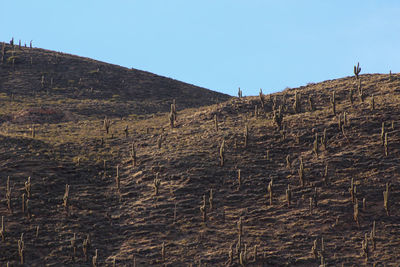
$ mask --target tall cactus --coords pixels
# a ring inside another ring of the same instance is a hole
[[[11,196],[11,195],[10,178],[8,177],[7,176],[6,192],[6,197],[8,209],[12,214]]]
[[[218,121],[217,114],[215,114],[214,117],[214,124],[216,132],[218,132]]]
[[[332,107],[332,111],[335,116],[336,114],[336,102],[335,91],[332,92],[332,98],[331,96],[330,102]]]
[[[220,146],[219,152],[220,166],[224,166],[225,160],[225,140],[223,140]]]
[[[264,106],[265,102],[263,93],[261,87],[260,90],[259,95],[261,106],[261,108],[264,109]]]
[[[359,73],[361,72],[361,68],[359,67],[359,63],[358,61],[357,66],[354,66],[354,73],[356,77],[357,80],[359,77]]]
[[[110,124],[111,126],[111,120],[106,117],[105,116],[103,123],[103,125],[106,131],[106,134],[109,134]]]
[[[269,202],[269,205],[272,206],[272,192],[273,180],[271,177],[271,180],[268,185]]]
[[[242,98],[242,91],[239,86],[238,91],[238,98]]]
[[[374,94],[372,94],[371,99],[370,108],[372,111],[375,110],[375,103]]]
[[[301,101],[300,103],[301,96],[299,92],[298,94],[297,90],[295,93],[294,100],[293,108],[295,113],[300,113],[301,111]]]
[[[246,148],[248,144],[248,139],[249,135],[248,124],[245,125],[244,138],[244,147]]]
[[[202,214],[203,223],[204,222],[208,221],[207,220],[207,216],[206,203],[206,197],[207,196],[203,195],[203,201],[201,207],[200,205],[200,210]]]
[[[351,85],[349,93],[349,99],[352,106],[353,104],[353,88]]]
[[[66,183],[65,190],[65,191],[63,199],[63,205],[65,210],[68,216],[69,202],[69,192],[70,186],[67,184]]]
[[[304,177],[304,166],[302,157],[300,157],[300,166],[298,171],[300,183],[300,184],[303,188],[305,184]]]
[[[388,216],[390,216],[390,207],[389,190],[389,183],[386,183],[386,189],[383,193],[384,199],[384,207]]]
[[[387,132],[385,133],[384,142],[385,156],[388,156],[388,134]]]
[[[360,78],[358,81],[358,91],[359,97],[361,102],[363,103],[364,99],[364,94],[362,85],[361,80]]]
[[[315,139],[313,145],[313,150],[316,156],[317,157],[318,157],[319,147],[318,138],[318,134],[316,131],[315,135]]]
[[[288,185],[288,188],[286,190],[286,197],[287,207],[290,207],[291,203],[292,196],[292,192],[290,188],[290,185]]]
[[[4,216],[1,216],[1,223],[0,234],[2,238],[3,243],[5,240],[5,235],[6,231],[4,221]]]
[[[25,261],[24,262],[25,249],[25,245],[23,237],[24,237],[24,233],[22,233],[20,239],[18,241],[18,253],[20,257],[20,264],[23,265]]]

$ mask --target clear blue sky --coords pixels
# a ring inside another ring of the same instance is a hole
[[[362,73],[377,73],[400,72],[400,1],[390,0],[381,1],[301,0],[286,1],[250,0],[69,0],[62,1],[49,0],[15,0],[1,2],[0,29],[0,41],[9,41],[12,37],[23,42],[33,40],[34,46],[88,57],[115,64],[144,70],[236,96],[238,86],[242,88],[244,95],[256,95],[261,87],[265,93],[279,91],[287,87],[295,87],[315,82],[352,75],[353,65],[359,61],[362,68]]]

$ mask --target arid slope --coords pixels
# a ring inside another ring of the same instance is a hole
[[[42,101],[38,103],[47,107],[56,107],[65,110],[69,110],[71,105],[79,101],[79,105],[72,105],[76,108],[75,112],[82,115],[101,116],[105,113],[117,116],[125,116],[131,114],[150,114],[160,112],[167,112],[173,99],[180,103],[178,109],[210,105],[230,99],[227,95],[136,69],[130,69],[86,58],[43,49],[21,47],[0,43],[0,48],[4,48],[4,55],[0,53],[0,92],[10,97],[30,98],[41,95]]]
[[[97,249],[97,266],[111,266],[114,260],[117,266],[190,266],[227,266],[239,266],[241,252],[245,266],[319,266],[322,260],[329,266],[395,265],[400,262],[399,186],[400,126],[400,76],[394,75],[361,75],[364,102],[359,99],[355,77],[327,81],[264,96],[264,109],[258,97],[234,98],[222,103],[204,107],[178,110],[175,127],[171,129],[167,113],[141,115],[119,112],[124,106],[110,101],[110,108],[97,115],[74,112],[85,100],[78,99],[69,103],[70,116],[75,118],[56,121],[43,119],[55,114],[48,111],[17,113],[27,105],[34,109],[50,100],[44,90],[26,99],[23,95],[1,96],[1,112],[5,117],[12,110],[14,120],[4,118],[0,130],[0,213],[5,223],[5,240],[0,243],[0,263],[17,265],[20,260],[18,253],[18,239],[24,234],[24,260],[27,266],[90,266]],[[29,212],[22,212],[22,197],[27,176],[31,177],[31,196],[29,200]],[[5,197],[7,176],[10,177],[12,208],[9,212]],[[70,186],[68,211],[62,206],[66,183]],[[384,208],[383,193],[389,184],[389,216]],[[283,116],[281,129],[273,121],[273,114],[280,109]],[[86,261],[83,252],[83,241],[89,235],[91,240]],[[111,119],[110,133],[106,134],[102,124],[104,115]],[[381,140],[382,122],[387,134],[387,156]],[[219,150],[225,139],[224,166],[220,166]],[[300,158],[304,165],[304,186],[299,179]],[[368,259],[362,252],[362,243],[367,233]],[[267,187],[272,178],[272,205],[270,205]],[[202,217],[203,194],[206,199],[206,223]],[[318,155],[312,150],[316,132],[318,136]],[[332,111],[330,100],[335,91],[336,115]],[[356,188],[353,201],[349,190],[352,178]],[[296,113],[293,107],[296,90],[300,107]],[[289,185],[292,194],[289,208],[285,197]],[[375,248],[369,235],[375,222]],[[238,221],[242,221],[241,243],[238,242]],[[76,253],[74,258],[71,241],[76,233]],[[157,196],[154,185],[156,176],[160,180]],[[132,159],[132,143],[136,152],[136,166]],[[355,202],[358,208],[358,224],[354,218]],[[326,129],[326,148],[320,143]],[[315,256],[311,251],[315,239],[317,244]],[[208,199],[213,190],[212,210]],[[353,105],[348,96],[353,88]],[[248,129],[247,146],[245,142],[246,124]],[[120,185],[117,189],[117,165]],[[232,245],[233,251],[231,263],[229,254]],[[310,96],[315,108],[309,106]],[[218,130],[214,127],[216,114]],[[238,177],[239,168],[241,176],[240,187]],[[165,259],[161,252],[164,243]],[[258,115],[253,114],[258,105]],[[342,120],[346,112],[346,123]],[[343,128],[338,126],[339,119]]]

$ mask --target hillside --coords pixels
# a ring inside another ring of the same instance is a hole
[[[79,118],[79,115],[104,117],[104,113],[115,116],[125,116],[131,114],[150,114],[169,111],[173,99],[180,103],[176,108],[181,109],[209,105],[228,100],[228,95],[223,94],[140,70],[126,68],[90,59],[48,50],[36,48],[30,48],[2,43],[0,58],[0,88],[3,97],[24,98],[24,102],[32,98],[32,105],[40,105],[50,108],[58,108],[64,111],[68,111]]]
[[[240,266],[240,255],[245,266],[318,266],[323,262],[328,266],[393,266],[400,262],[399,164],[400,148],[400,75],[360,74],[363,98],[359,97],[355,76],[286,90],[272,95],[264,95],[264,108],[259,97],[233,98],[219,104],[183,109],[190,99],[176,97],[177,113],[176,121],[171,129],[168,113],[140,115],[126,111],[122,103],[99,97],[94,100],[109,105],[96,114],[75,111],[90,98],[74,98],[68,90],[52,94],[29,95],[30,85],[19,84],[27,95],[15,93],[13,97],[3,95],[0,99],[3,120],[0,129],[0,215],[4,216],[5,238],[0,243],[0,263],[18,266],[21,259],[18,250],[18,241],[23,233],[24,249],[23,254],[25,266],[92,266],[93,257],[99,266],[137,266]],[[50,109],[34,113],[23,113],[24,108],[60,101],[64,94],[70,97],[62,110],[68,109],[72,119],[55,120]],[[106,133],[103,123],[104,115],[111,119],[110,132]],[[388,211],[383,207],[386,184],[389,190]],[[6,198],[7,176],[10,181],[10,210]],[[224,139],[224,165],[220,161],[220,148]],[[29,199],[25,184],[29,176],[31,189]],[[271,205],[267,188],[273,179]],[[89,237],[86,260],[84,254],[84,241]],[[363,252],[362,243],[367,233],[367,248]],[[282,122],[280,128],[276,122],[280,111]],[[335,114],[330,103],[334,92]],[[318,137],[316,152],[313,145],[317,133]],[[375,220],[375,236],[370,237]],[[387,137],[387,156],[385,152],[385,133]],[[381,138],[382,122],[384,126],[383,143]],[[316,239],[315,256],[311,249]],[[69,185],[69,194],[65,196],[66,185]],[[299,172],[302,160],[304,172]],[[303,185],[298,177],[303,173]],[[0,77],[4,81],[4,67]],[[352,104],[350,100],[351,88],[353,92]],[[13,119],[6,118],[12,113]]]

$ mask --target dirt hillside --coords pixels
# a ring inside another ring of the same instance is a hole
[[[4,240],[0,242],[0,263],[19,267],[22,255],[25,266],[93,266],[139,266],[373,266],[397,266],[400,262],[399,163],[400,149],[400,75],[360,74],[361,85],[354,76],[286,90],[276,94],[242,98],[232,98],[219,104],[183,109],[182,99],[176,98],[176,119],[167,112],[137,114],[126,110],[121,103],[97,97],[98,105],[108,105],[95,114],[80,112],[80,107],[90,100],[71,97],[62,109],[47,104],[63,100],[62,93],[47,94],[46,89],[35,93],[6,95],[2,87],[0,141],[0,216],[4,216]],[[0,67],[3,82],[5,74],[19,76],[7,67]],[[388,195],[386,209],[384,203],[385,190]],[[7,197],[7,176],[10,190]],[[110,126],[107,134],[105,124]]]
[[[1,52],[0,57],[1,70],[0,75],[0,83],[1,93],[11,97],[37,98],[46,100],[35,104],[57,107],[68,111],[72,104],[79,102],[79,106],[74,104],[75,112],[79,115],[101,116],[105,113],[116,116],[125,116],[131,114],[151,114],[159,112],[167,112],[173,99],[180,103],[178,109],[210,105],[228,100],[230,96],[203,88],[135,69],[130,69],[90,59],[48,50],[0,43]]]

